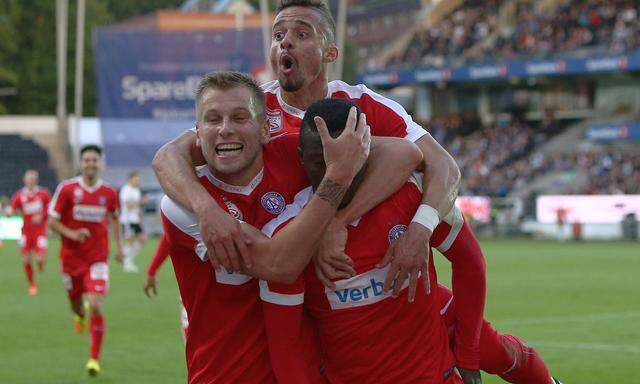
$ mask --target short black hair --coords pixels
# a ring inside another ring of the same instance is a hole
[[[320,0],[282,0],[276,11],[276,15],[285,9],[293,6],[308,7],[312,8],[319,12],[322,18],[326,37],[329,43],[333,44],[335,43],[336,29],[335,21],[331,12],[327,4]]]
[[[97,152],[99,156],[102,156],[102,148],[99,146],[94,144],[91,144],[81,147],[80,152],[80,156],[82,156],[85,152],[89,151],[93,151]]]
[[[313,103],[306,111],[300,129],[300,146],[303,151],[305,146],[314,145],[322,146],[320,138],[314,119],[317,116],[321,117],[326,123],[330,136],[334,138],[338,137],[343,131],[348,118],[350,109],[355,106],[357,110],[357,118],[360,117],[361,111],[357,104],[344,99],[336,99],[328,98]]]

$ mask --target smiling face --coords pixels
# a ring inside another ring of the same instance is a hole
[[[282,89],[288,92],[295,92],[308,85],[320,77],[325,77],[327,64],[336,60],[338,53],[337,48],[327,37],[323,25],[321,13],[311,7],[293,6],[281,11],[276,17],[272,31],[272,39],[270,55],[270,59],[273,70],[277,77]]]
[[[198,107],[199,115],[197,125],[197,140],[196,145],[200,147],[208,165],[216,177],[230,184],[239,185],[245,185],[252,180],[262,168],[262,145],[268,141],[267,125],[259,118],[264,115],[257,110],[259,104],[256,100],[251,90],[244,86],[239,85],[228,89],[207,88],[202,94]]]
[[[90,182],[94,182],[99,176],[102,166],[102,158],[101,154],[93,150],[86,150],[81,154],[80,163],[81,174],[86,181]]]

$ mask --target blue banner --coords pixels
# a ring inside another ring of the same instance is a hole
[[[592,141],[606,141],[629,140],[640,140],[640,122],[636,121],[626,121],[624,122],[596,123],[589,124],[586,128],[586,138]]]
[[[387,87],[410,84],[445,82],[470,82],[474,81],[507,79],[511,77],[525,77],[548,76],[579,75],[601,73],[640,71],[640,50],[630,53],[617,55],[599,56],[584,58],[563,58],[540,60],[515,60],[457,67],[447,66],[441,68],[425,67],[417,67],[409,69],[391,69],[360,74],[359,81],[370,86]]]
[[[99,113],[101,118],[121,118],[184,119],[193,120],[194,112],[194,90],[202,75],[212,70],[235,70],[245,72],[255,71],[264,66],[263,45],[260,30],[255,29],[240,31],[232,30],[210,31],[158,31],[103,28],[95,30],[94,41],[98,87]]]

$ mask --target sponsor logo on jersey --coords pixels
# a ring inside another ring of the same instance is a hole
[[[237,205],[236,205],[231,201],[225,198],[224,202],[228,210],[232,217],[237,218],[235,219],[243,221],[243,215]]]
[[[278,131],[282,129],[282,111],[278,109],[274,110],[270,109],[266,109],[266,114],[267,120],[269,127],[269,133],[273,133]]]
[[[276,192],[267,192],[262,196],[261,201],[262,206],[270,213],[275,215],[279,214],[283,212],[286,206],[284,197],[280,194]]]
[[[217,282],[221,284],[232,285],[241,285],[251,280],[253,277],[244,274],[233,272],[229,272],[222,267],[221,266],[220,270],[214,270],[214,277]],[[206,245],[202,242],[198,242],[196,246],[195,251],[198,256],[203,262],[207,262],[207,250]]]
[[[343,309],[370,305],[381,301],[391,296],[391,290],[387,293],[383,292],[384,281],[390,266],[381,269],[374,269],[348,279],[335,282],[335,289],[325,288],[325,294],[330,305],[333,310]],[[408,285],[408,279],[403,285],[401,289],[405,289]]]
[[[406,232],[408,227],[406,225],[402,224],[398,224],[393,227],[390,230],[388,234],[388,240],[389,244],[391,244],[397,240],[400,236]]]
[[[75,205],[72,212],[72,216],[74,220],[87,222],[98,223],[102,222],[106,215],[106,208],[102,206],[84,205]]]
[[[41,200],[35,200],[30,202],[22,204],[22,209],[24,214],[29,215],[35,214],[41,212],[43,209],[43,205]]]

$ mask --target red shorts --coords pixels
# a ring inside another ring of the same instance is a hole
[[[109,286],[109,268],[107,262],[96,262],[91,265],[88,271],[73,275],[63,273],[62,276],[63,280],[63,284],[68,293],[69,299],[75,299],[79,298],[85,293],[103,296],[107,293]]]
[[[20,248],[22,254],[28,254],[29,252],[33,252],[46,257],[47,246],[48,240],[45,234],[39,233],[35,234],[23,233],[19,242]]]

